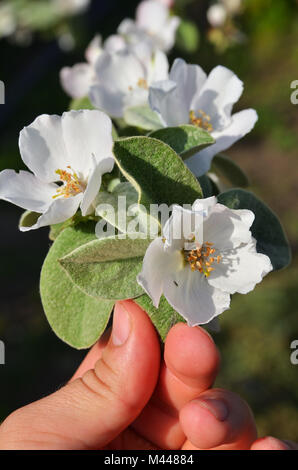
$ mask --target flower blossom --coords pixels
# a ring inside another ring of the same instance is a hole
[[[227,149],[252,130],[257,120],[256,110],[248,109],[232,114],[233,105],[238,101],[243,91],[243,82],[230,70],[222,66],[215,67],[208,76],[198,65],[188,65],[181,59],[176,59],[172,67],[168,80],[151,85],[149,93],[149,102],[152,109],[157,112],[164,127],[178,126],[185,124],[192,124],[208,131],[215,138],[215,143],[186,160],[186,164],[197,177],[204,174],[210,169],[212,158],[217,154]]]
[[[100,189],[102,175],[107,172],[111,172],[114,165],[112,131],[112,124],[110,118],[100,111],[81,110],[66,112],[62,116],[50,115],[41,115],[31,124],[20,132],[19,145],[22,159],[32,173],[25,171],[16,172],[12,170],[5,170],[0,173],[0,198],[15,204],[27,210],[41,214],[36,224],[31,227],[20,227],[24,231],[63,222],[73,216],[80,207],[83,216],[89,214],[92,209],[92,205]]]
[[[165,1],[153,0],[143,0],[138,6],[136,13],[136,17],[135,21],[130,19],[124,19],[118,27],[118,34],[125,38],[128,43],[132,43],[145,42],[151,44],[152,48],[157,48],[166,52],[168,52],[174,45],[175,41],[176,31],[180,23],[180,19],[178,17],[170,15],[169,8]]]
[[[174,205],[172,215],[164,227],[162,236],[154,240],[149,246],[145,254],[142,271],[138,276],[137,280],[151,298],[154,306],[158,308],[160,299],[163,294],[171,306],[192,326],[209,323],[213,319],[230,307],[230,295],[236,292],[246,294],[252,290],[272,268],[270,260],[266,255],[258,253],[256,247],[256,242],[251,233],[250,229],[254,220],[254,214],[248,210],[232,210],[218,203],[215,197],[196,201],[190,210]]]
[[[121,49],[115,52],[104,51],[97,60],[95,66],[97,78],[96,82],[91,88],[89,96],[92,103],[96,108],[103,110],[114,118],[122,118],[126,108],[148,104],[149,87],[156,82],[168,78],[168,71],[169,65],[166,55],[161,51],[157,50],[153,52],[146,44],[142,43],[141,44]]]

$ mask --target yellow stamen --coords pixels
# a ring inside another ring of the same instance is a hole
[[[147,90],[149,89],[147,81],[143,78],[141,78],[139,79],[137,84],[139,88],[143,88],[143,89]]]
[[[198,245],[195,249],[187,251],[187,250],[184,251],[184,255],[185,259],[189,264],[192,271],[198,271],[206,277],[208,277],[213,270],[214,272],[214,267],[211,266],[216,262],[219,264],[222,258],[219,254],[217,257],[209,256],[216,252],[216,249],[210,247],[214,244],[206,242],[202,245]]]
[[[211,119],[209,115],[208,115],[202,110],[198,110],[197,114],[194,110],[190,110],[189,116],[190,124],[208,131],[208,132],[212,132],[213,131],[213,127],[211,123]]]
[[[58,188],[56,192],[57,194],[53,196],[53,199],[60,197],[68,198],[76,195],[84,191],[86,187],[85,184],[80,181],[77,174],[73,171],[69,165],[67,168],[72,170],[72,172],[69,172],[65,170],[60,169],[56,170],[56,174],[58,174],[63,185]]]

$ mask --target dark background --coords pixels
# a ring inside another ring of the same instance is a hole
[[[222,353],[222,369],[216,385],[233,389],[247,399],[255,412],[260,432],[298,441],[298,367],[290,363],[290,343],[298,338],[297,257],[298,235],[298,202],[297,107],[290,103],[290,83],[298,77],[298,8],[296,0],[249,0],[244,14],[236,19],[237,25],[246,35],[245,43],[228,49],[223,53],[217,52],[207,39],[208,25],[205,17],[209,1],[177,0],[177,11],[183,18],[192,20],[200,29],[200,46],[196,52],[189,53],[181,46],[172,52],[170,59],[182,55],[188,62],[199,63],[208,73],[214,65],[222,64],[232,68],[245,83],[245,92],[236,109],[252,107],[259,112],[259,121],[255,130],[227,153],[248,172],[253,190],[279,215],[286,229],[293,251],[293,264],[284,271],[272,274],[248,296],[234,295],[231,310],[224,313],[221,321],[222,331],[214,337]],[[86,353],[74,350],[61,342],[49,328],[40,301],[38,284],[41,266],[49,248],[48,228],[21,234],[17,227],[22,210],[0,200],[0,338],[6,345],[6,365],[0,365],[0,420],[15,409],[51,392],[69,379]],[[70,53],[62,52],[55,40],[38,33],[29,47],[16,46],[3,38],[0,42],[1,69],[0,76],[6,86],[6,104],[0,106],[0,168],[23,169],[18,149],[18,135],[23,126],[30,124],[40,113],[60,114],[68,108],[70,102],[59,84],[59,70],[65,65],[83,61],[84,50],[97,31],[105,37],[114,32],[123,17],[133,17],[137,1],[93,0],[89,11],[71,20],[70,25],[77,40],[77,47]]]

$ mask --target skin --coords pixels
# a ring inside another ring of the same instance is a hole
[[[117,302],[115,310],[113,328],[90,351],[68,384],[51,395],[13,412],[0,426],[0,449],[31,449],[38,450],[75,449],[79,450],[96,449],[138,450],[163,449],[221,449],[282,450],[298,449],[298,444],[269,437],[258,439],[254,418],[247,404],[237,395],[227,390],[211,388],[219,369],[220,355],[212,339],[201,327],[191,328],[181,323],[174,326],[167,336],[163,357],[161,358],[159,341],[155,330],[146,313],[132,301]]]

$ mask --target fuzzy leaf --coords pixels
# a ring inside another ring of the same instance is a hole
[[[108,322],[114,303],[109,301],[96,299],[86,295],[74,285],[69,277],[57,260],[66,255],[76,248],[85,243],[89,242],[95,238],[95,228],[93,223],[89,223],[76,228],[70,227],[65,229],[59,236],[51,248],[45,260],[41,274],[40,289],[42,302],[46,316],[52,328],[59,338],[60,338],[68,344],[78,349],[82,349],[87,348],[93,345],[103,333]]]
[[[253,194],[242,189],[235,189],[224,192],[218,196],[218,201],[223,204],[232,209],[250,209],[255,215],[255,219],[251,230],[254,237],[257,241],[257,251],[267,255],[270,259],[274,269],[277,270],[285,267],[291,262],[291,252],[288,241],[278,217],[259,199]]]
[[[181,156],[183,160],[187,159],[201,150],[207,147],[215,142],[212,136],[206,131],[198,127],[191,125],[182,125],[178,127],[172,127],[160,129],[149,134],[150,137],[160,140],[167,144],[177,153]]]
[[[116,162],[123,174],[127,179],[137,190],[139,197],[139,203],[145,206],[148,211],[150,208],[150,204],[166,204],[170,206],[175,203],[178,204],[191,204],[197,199],[202,197],[202,191],[200,185],[195,177],[186,166],[180,157],[166,144],[154,138],[140,136],[136,137],[128,138],[115,142],[114,151]]]
[[[140,210],[140,206],[138,204],[138,194],[135,188],[128,182],[118,183],[115,187],[110,186],[110,192],[106,191],[100,191],[95,202],[96,214],[108,222],[111,226],[115,227],[122,233],[135,232],[150,233],[150,230],[156,230],[155,234],[158,235],[159,229],[159,224],[158,220],[154,219],[148,214]]]
[[[150,241],[146,239],[138,238],[134,239],[126,238],[121,239],[120,236],[106,238],[93,240],[86,244],[76,249],[67,255],[60,259],[60,263],[67,273],[75,285],[88,295],[98,298],[110,300],[118,300],[134,298],[142,294],[143,290],[137,283],[136,278],[142,267],[143,258]]]
[[[228,157],[222,154],[217,154],[213,159],[212,163],[211,172],[215,173],[220,177],[224,178],[233,185],[237,187],[246,187],[250,185],[249,180],[247,176],[239,166],[232,160]]]
[[[146,311],[157,330],[162,340],[164,342],[169,331],[176,323],[181,322],[185,322],[185,320],[174,310],[163,296],[161,297],[158,309],[154,307],[151,300],[147,294],[140,296],[134,301],[145,311]]]
[[[160,129],[162,126],[161,122],[157,113],[153,111],[150,107],[146,105],[131,107],[125,109],[124,114],[124,120],[129,126],[133,126],[141,128],[145,130],[151,130]]]

